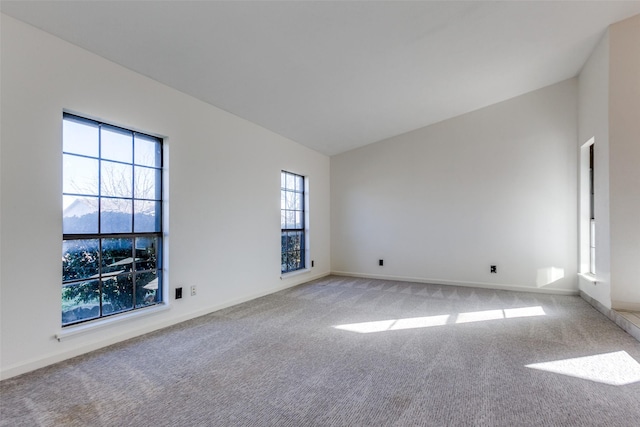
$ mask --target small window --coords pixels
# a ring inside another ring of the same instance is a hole
[[[595,195],[594,174],[595,170],[594,153],[594,144],[591,144],[589,148],[589,208],[590,212],[589,231],[589,272],[594,275],[596,274],[595,253],[596,248],[595,245]]]
[[[305,267],[305,180],[303,176],[297,175],[283,170],[281,173],[281,272],[286,273],[306,268]]]
[[[63,215],[62,268],[62,325],[66,326],[134,310],[162,302],[162,139],[72,115],[63,114]]]

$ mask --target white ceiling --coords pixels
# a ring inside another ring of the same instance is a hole
[[[237,1],[1,1],[2,12],[33,25],[117,63],[258,124],[329,156],[416,129],[576,76],[609,24],[640,13],[640,1],[529,1],[352,2],[346,1],[253,2]]]

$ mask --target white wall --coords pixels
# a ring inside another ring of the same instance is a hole
[[[613,308],[640,310],[640,14],[612,25],[610,29],[610,108],[609,112],[610,140],[610,163],[611,267],[611,296]]]
[[[640,310],[640,47],[640,15],[611,25],[579,74],[579,145],[595,136],[595,148],[596,249],[596,283],[580,277],[580,289],[607,308]]]
[[[2,55],[1,70],[1,232],[1,376],[8,377],[161,327],[330,273],[329,158],[237,117],[146,78],[6,16],[2,15],[1,30]],[[62,113],[65,109],[112,123],[166,137],[168,153],[168,247],[169,251],[168,280],[171,296],[176,286],[198,285],[198,296],[170,301],[169,310],[107,326],[59,342],[53,337],[60,332],[61,263]],[[309,176],[311,251],[316,267],[307,273],[280,280],[279,184],[282,168]]]
[[[588,280],[584,277],[579,278],[580,290],[598,301],[606,307],[611,309],[611,285],[609,223],[609,132],[609,36],[607,31],[584,66],[579,75],[579,109],[578,132],[578,148],[594,137],[595,190],[596,252],[596,281]],[[588,272],[589,256],[588,248],[589,242],[588,224],[589,220],[588,180],[588,169],[583,166],[580,191],[583,195],[583,205],[580,210],[580,265],[580,272],[584,273]]]
[[[333,157],[331,161],[331,259],[333,271],[363,276],[401,278],[419,281],[567,293],[577,292],[577,150],[577,80],[572,79],[549,87],[446,121]],[[489,264],[497,264],[498,274],[489,274]],[[384,267],[378,267],[378,259],[384,259]]]

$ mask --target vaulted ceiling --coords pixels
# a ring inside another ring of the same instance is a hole
[[[1,11],[142,74],[262,126],[327,155],[333,155],[450,118],[576,76],[609,24],[640,13],[640,1],[501,1],[427,1],[423,2],[307,1],[291,2],[259,1],[1,1]]]

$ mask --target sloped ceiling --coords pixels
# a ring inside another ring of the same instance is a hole
[[[233,1],[1,1],[1,11],[142,74],[258,124],[320,152],[332,155],[410,131],[576,76],[609,24],[640,13],[640,1],[531,1],[353,2],[345,1],[255,2]]]

